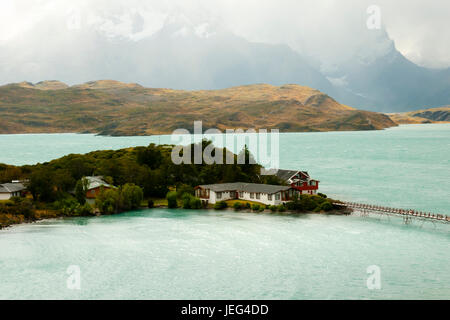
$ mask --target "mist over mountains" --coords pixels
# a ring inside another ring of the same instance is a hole
[[[55,79],[72,85],[93,80],[108,79],[137,83],[147,87],[191,90],[210,89],[219,89],[248,84],[263,83],[275,85],[298,84],[315,88],[326,93],[342,103],[361,109],[388,112],[398,112],[450,104],[450,69],[431,69],[419,66],[406,59],[395,47],[385,31],[378,31],[370,48],[365,47],[354,51],[354,55],[337,59],[326,69],[327,61],[318,61],[313,53],[300,52],[287,45],[251,42],[221,26],[210,22],[194,23],[181,14],[165,18],[163,25],[153,33],[136,37],[128,37],[118,34],[112,34],[92,25],[68,29],[66,18],[56,18],[11,41],[0,44],[0,82],[4,84],[25,81],[36,82]],[[137,13],[132,19],[131,24],[135,35],[143,32],[141,17]]]

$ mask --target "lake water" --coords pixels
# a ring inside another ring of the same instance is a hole
[[[449,253],[450,235],[445,225],[403,225],[401,220],[382,218],[364,218],[356,216],[333,216],[311,215],[296,217],[262,214],[206,211],[196,212],[181,210],[154,209],[94,218],[79,218],[45,221],[30,225],[20,225],[0,232],[0,299],[120,299],[378,299],[450,299]],[[72,265],[80,267],[81,290],[67,289],[67,268]],[[368,277],[367,268],[373,265],[380,267],[381,289],[369,290],[366,284]]]
[[[0,299],[59,299],[63,298],[112,299],[189,299],[421,299],[450,299],[450,225],[416,222],[406,226],[398,218],[377,217],[308,215],[298,216],[226,212],[153,209],[112,216],[51,220],[0,230]],[[281,167],[304,169],[321,181],[321,191],[340,199],[412,208],[450,214],[450,125],[411,125],[380,131],[282,134],[280,138]],[[18,164],[42,162],[70,153],[79,153],[108,148],[114,149],[153,142],[170,143],[170,137],[131,137],[119,138],[65,134],[61,135],[0,135],[0,162]],[[67,268],[72,265],[79,266],[81,274],[81,290],[67,289]],[[381,289],[369,290],[366,284],[368,266],[377,266],[380,271]]]

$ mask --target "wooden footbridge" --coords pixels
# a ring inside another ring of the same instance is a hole
[[[405,224],[409,224],[415,219],[426,221],[439,222],[446,223],[450,223],[450,216],[445,215],[426,212],[419,211],[411,209],[401,209],[381,206],[366,204],[350,202],[335,202],[334,205],[345,207],[358,210],[362,214],[360,215],[366,216],[372,213],[378,214],[382,214],[394,216],[402,217]]]

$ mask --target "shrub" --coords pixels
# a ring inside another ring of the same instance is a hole
[[[214,204],[214,209],[217,210],[222,210],[228,207],[227,203],[224,201],[219,201]]]
[[[74,215],[76,215],[76,211],[80,204],[73,198],[68,197],[68,198],[61,199],[60,201],[56,201],[53,205],[56,209],[61,211],[61,213],[67,216]]]
[[[246,202],[245,205],[246,210],[247,209],[251,209],[251,206],[249,202]]]
[[[277,210],[277,206],[273,205],[272,204],[269,208],[272,212],[276,212]]]
[[[168,202],[168,207],[171,208],[176,208],[178,207],[177,200],[177,193],[175,191],[171,191],[167,193],[166,198]]]
[[[278,207],[278,212],[285,212],[286,211],[286,207],[282,204],[281,203]]]
[[[329,211],[333,209],[333,204],[328,201],[326,201],[322,203],[319,208],[321,209],[319,210],[327,211],[325,212]]]
[[[181,184],[176,187],[177,196],[180,200],[181,199],[183,198],[185,194],[192,195],[193,197],[194,193],[194,189],[192,186],[184,184]]]
[[[17,216],[19,215],[23,215],[25,219],[34,219],[35,215],[34,206],[33,208],[33,203],[30,199],[14,197],[7,201],[0,204],[0,214],[8,214]]]
[[[233,204],[233,208],[237,211],[241,210],[243,206],[240,202],[236,202]]]
[[[260,209],[260,205],[258,204],[253,204],[251,207],[253,211],[259,211]]]
[[[201,209],[203,207],[202,202],[199,198],[195,197],[191,197],[190,201],[190,205],[191,209]]]
[[[75,214],[81,216],[86,216],[91,215],[93,214],[93,210],[91,205],[88,203],[83,204],[85,205],[79,205],[75,210]]]
[[[319,198],[322,200],[323,198],[318,197],[314,198],[313,196],[307,195],[302,195],[301,194],[299,204],[300,202],[300,206],[298,210],[299,211],[313,211],[318,205],[317,199],[315,198]]]
[[[287,210],[294,211],[299,211],[300,209],[299,203],[294,201],[290,201],[286,203],[286,206]]]
[[[151,199],[149,199],[148,202],[148,208],[154,208],[154,201]]]
[[[191,209],[191,201],[192,195],[187,193],[184,193],[182,196],[182,207],[185,209]]]
[[[200,199],[191,195],[192,194],[186,193],[182,196],[182,203],[183,201],[182,207],[185,209],[198,209],[202,208],[202,203]]]
[[[327,197],[328,196],[322,193],[318,193],[318,197],[319,196],[326,199]]]

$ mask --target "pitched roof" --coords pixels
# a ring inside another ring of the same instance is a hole
[[[289,179],[300,171],[296,170],[289,170],[279,169],[275,174],[277,177],[285,181],[289,180]]]
[[[0,184],[0,193],[11,193],[21,191],[26,189],[22,183],[6,183],[4,184]]]
[[[204,189],[208,189],[212,190],[216,192],[231,191],[241,191],[259,193],[273,194],[274,193],[291,189],[291,186],[270,185],[264,184],[246,183],[242,182],[238,182],[234,183],[227,183],[217,184],[203,185],[197,186]]]
[[[102,186],[107,187],[113,188],[114,187],[103,180],[103,176],[88,176],[84,178],[87,179],[88,183],[88,185],[87,189],[89,190],[97,188]]]

